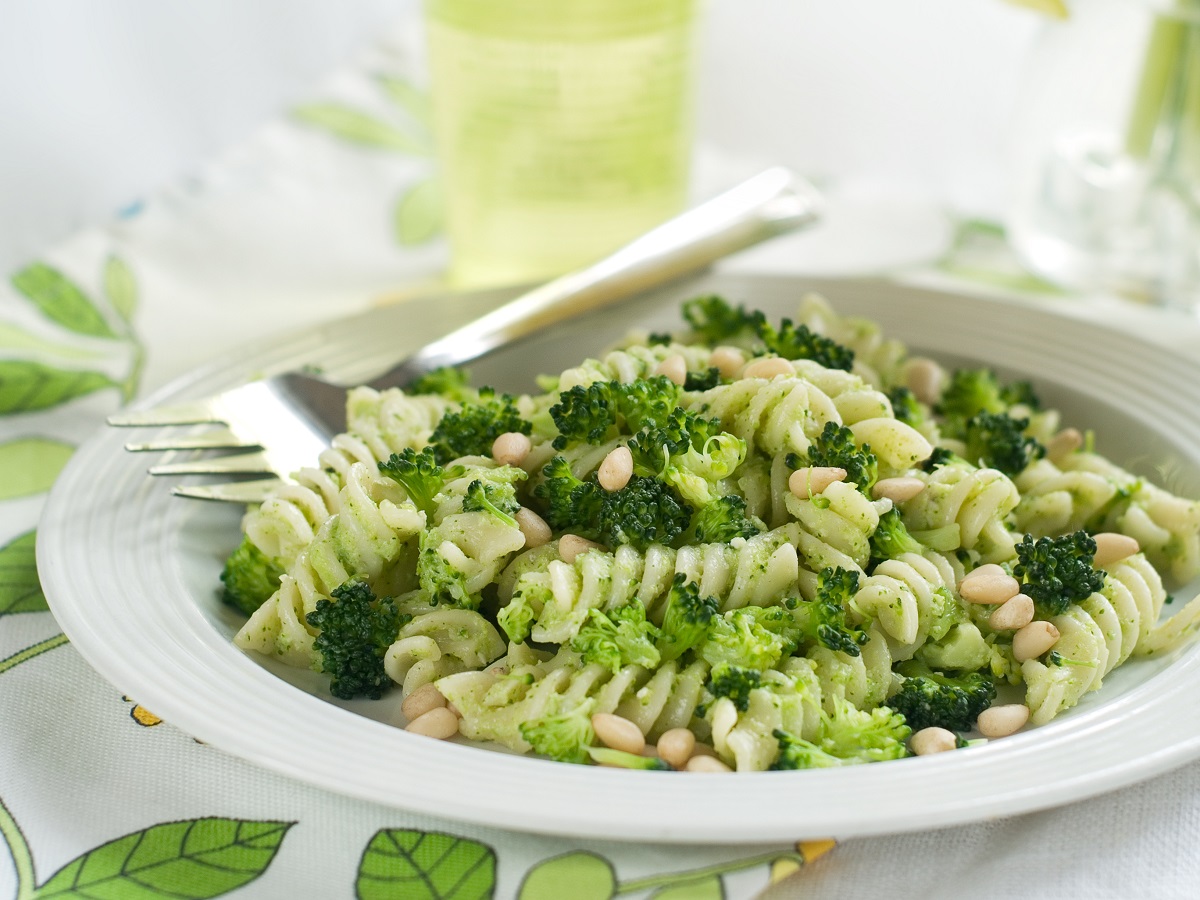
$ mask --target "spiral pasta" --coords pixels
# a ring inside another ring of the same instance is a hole
[[[1001,562],[1014,557],[1015,541],[1006,524],[1007,517],[1018,506],[1020,495],[1015,484],[999,470],[987,468],[977,469],[964,461],[938,466],[932,473],[918,475],[926,482],[926,487],[916,497],[900,505],[905,525],[914,533],[939,532],[942,536],[936,549],[946,551],[961,548],[978,553],[983,562]]]
[[[504,654],[505,644],[494,626],[476,611],[462,609],[432,609],[401,628],[396,640],[387,650],[384,659],[385,671],[390,678],[402,686],[405,696],[426,684],[459,672],[481,669]]]

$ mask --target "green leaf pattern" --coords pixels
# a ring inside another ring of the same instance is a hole
[[[114,339],[118,337],[99,310],[77,285],[56,269],[38,261],[17,272],[12,278],[13,286],[36,305],[47,317],[67,329],[79,334]]]
[[[441,833],[398,829],[383,829],[376,833],[363,853],[356,880],[356,896],[362,900],[382,900],[402,897],[406,900],[486,900],[494,895],[496,855],[491,847],[469,839]]]
[[[331,102],[302,105],[294,109],[293,114],[299,121],[318,127],[342,139],[362,146],[395,151],[411,155],[428,155],[428,147],[397,127],[354,108]]]
[[[35,557],[36,531],[30,531],[19,536],[0,548],[0,617],[6,614],[42,611],[48,608],[37,573]]]
[[[31,437],[13,440],[0,445],[0,501],[40,493],[49,489],[73,452],[74,446],[57,440],[43,437]]]
[[[519,900],[558,900],[569,896],[573,900],[608,900],[617,893],[616,875],[610,862],[602,856],[587,851],[575,851],[544,861],[530,870],[525,877],[519,892]]]
[[[0,416],[47,409],[116,384],[112,379],[100,372],[67,370],[32,361],[14,360],[0,360]]]
[[[441,232],[443,225],[443,207],[439,181],[431,178],[420,181],[409,188],[401,197],[396,206],[395,213],[396,238],[401,245],[409,246],[423,243],[435,237]]]
[[[106,262],[103,277],[105,293],[113,307],[126,323],[131,323],[137,306],[138,295],[136,279],[128,266],[120,257],[110,256]]]

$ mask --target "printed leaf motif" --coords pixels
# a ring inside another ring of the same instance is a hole
[[[29,531],[0,548],[0,615],[15,613],[42,611],[48,608],[39,580],[35,560],[35,531]]]
[[[104,338],[116,338],[117,336],[101,313],[77,285],[56,269],[43,263],[34,263],[12,275],[13,286],[37,305],[44,315],[66,328],[76,333]]]
[[[395,210],[395,230],[397,239],[400,244],[408,246],[422,243],[433,238],[441,231],[443,223],[443,213],[442,200],[439,181],[428,179],[414,184],[401,198]]]
[[[406,80],[386,75],[381,75],[378,80],[392,101],[407,113],[417,122],[427,127],[432,120],[429,94],[418,89]]]
[[[91,350],[46,340],[9,322],[0,322],[0,349],[31,352],[51,355],[66,359],[84,360],[99,358],[105,354]]]
[[[576,851],[547,860],[530,870],[526,875],[519,892],[519,900],[558,900],[567,896],[574,900],[608,900],[616,895],[616,879],[612,865],[605,858],[589,852]]]
[[[356,884],[356,896],[361,900],[382,900],[399,897],[409,900],[484,900],[493,897],[496,859],[492,848],[476,841],[441,833],[399,829],[383,829],[376,833],[364,851],[359,867]]]
[[[252,882],[268,868],[292,822],[252,821],[218,818],[204,818],[156,825],[97,847],[63,867],[33,893],[35,898],[93,898],[106,897],[139,900],[168,897],[195,900],[216,897]]]
[[[137,284],[132,272],[124,261],[115,256],[110,256],[106,262],[103,276],[105,293],[116,310],[126,322],[132,322],[138,299]]]
[[[298,107],[292,113],[301,122],[321,128],[342,139],[365,146],[388,149],[411,155],[428,155],[428,150],[423,144],[392,125],[378,120],[358,110],[335,103],[317,103]]]
[[[721,878],[714,875],[698,881],[692,881],[663,888],[651,895],[651,900],[724,900],[725,894]]]
[[[28,412],[50,408],[101,389],[117,386],[112,379],[100,372],[65,370],[32,361],[0,360],[0,415]]]
[[[74,449],[71,445],[48,438],[23,438],[0,445],[0,501],[39,493],[48,490],[72,454]]]

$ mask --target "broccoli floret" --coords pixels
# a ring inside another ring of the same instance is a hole
[[[443,604],[459,608],[476,609],[481,600],[467,589],[467,575],[454,566],[439,551],[440,537],[436,529],[423,532],[419,538],[419,552],[416,565],[419,587],[427,595],[430,603],[436,605]]]
[[[669,594],[657,646],[662,662],[672,661],[702,641],[706,635],[710,624],[719,611],[717,599],[710,597],[700,597],[697,583],[687,581],[684,573],[676,573]]]
[[[982,412],[998,413],[1007,412],[1012,406],[1023,405],[1033,411],[1040,409],[1041,404],[1029,382],[1022,381],[1003,386],[993,372],[986,369],[961,369],[954,372],[936,407],[936,411],[948,419],[967,420]]]
[[[556,530],[568,529],[583,536],[596,536],[595,522],[598,518],[605,491],[595,481],[584,481],[573,474],[566,459],[557,455],[541,470],[545,480],[535,486],[533,493],[543,504],[542,514],[549,525]]]
[[[715,387],[721,383],[721,377],[720,370],[715,367],[708,367],[704,372],[688,372],[683,386],[685,391],[705,391]]]
[[[404,390],[408,395],[440,395],[460,403],[465,403],[474,399],[477,395],[470,386],[470,375],[468,370],[450,366],[440,367],[420,376],[406,386]]]
[[[429,438],[439,462],[443,463],[462,456],[473,455],[490,455],[493,443],[500,434],[517,432],[527,435],[532,433],[532,424],[522,418],[515,404],[515,398],[507,394],[496,395],[490,387],[479,390],[478,402],[464,404],[458,411],[446,413]]]
[[[1025,469],[1029,464],[1045,455],[1045,447],[1034,438],[1025,436],[1023,432],[1030,422],[1025,418],[1015,419],[1003,413],[982,412],[968,420],[965,429],[965,458],[976,465],[992,467],[1010,476],[1015,476]]]
[[[897,385],[890,389],[887,394],[894,416],[898,420],[910,425],[917,425],[923,422],[926,417],[924,411],[916,397],[910,389],[902,385]]]
[[[392,597],[377,598],[365,582],[351,579],[332,591],[332,599],[321,599],[306,617],[306,623],[320,630],[313,643],[320,656],[320,670],[331,675],[330,690],[335,697],[349,700],[359,695],[379,700],[384,689],[392,684],[384,669],[384,656],[388,648],[396,639],[399,629],[413,617],[399,612]]]
[[[478,511],[489,513],[511,527],[516,527],[515,513],[520,509],[520,504],[516,499],[514,486],[510,483],[485,482],[481,480],[474,480],[469,485],[463,499],[463,510],[467,512]]]
[[[914,732],[933,725],[953,731],[965,731],[973,728],[978,715],[990,706],[996,695],[995,682],[985,674],[974,672],[958,675],[950,675],[937,672],[915,660],[900,664],[899,671],[905,677],[897,693],[888,699],[888,705],[903,716]]]
[[[801,631],[791,613],[782,607],[765,607],[749,606],[715,616],[710,623],[706,638],[699,650],[700,655],[713,666],[724,664],[761,670],[770,668],[795,649],[801,636]]]
[[[603,491],[597,522],[600,539],[610,546],[628,544],[643,552],[654,543],[671,545],[688,526],[692,516],[692,508],[676,499],[670,487],[658,480],[634,475],[625,487],[613,492]]]
[[[926,472],[932,472],[939,467],[949,464],[958,458],[953,452],[946,448],[942,447],[934,447],[930,456],[920,464],[921,469]]]
[[[762,319],[756,323],[757,334],[768,350],[787,360],[805,359],[814,361],[827,368],[849,371],[853,367],[854,355],[852,350],[824,336],[812,331],[804,324],[795,325],[791,320],[784,318],[778,330]]]
[[[674,771],[673,767],[665,761],[657,757],[631,753],[606,747],[589,747],[586,752],[593,762],[606,766],[645,771]]]
[[[670,345],[674,339],[672,334],[668,332],[652,332],[647,335],[646,342],[647,346]]]
[[[807,462],[796,454],[789,454],[785,462],[795,470],[806,465],[835,467],[845,469],[847,473],[847,481],[856,485],[861,492],[868,495],[878,476],[878,460],[868,444],[858,447],[850,428],[829,420],[807,450]]]
[[[220,578],[224,585],[222,600],[249,616],[254,613],[279,588],[279,579],[285,573],[275,560],[268,557],[251,542],[248,537],[243,537],[242,542],[226,561]]]
[[[593,744],[595,737],[591,722],[591,713],[596,701],[590,698],[563,711],[558,709],[541,717],[520,725],[520,733],[523,739],[530,744],[534,752],[558,761],[582,764],[588,761],[588,748]]]
[[[772,733],[778,742],[779,755],[769,769],[777,771],[839,767],[850,762],[834,756],[813,743],[793,735],[781,729],[774,729]]]
[[[639,600],[634,601],[605,613],[595,608],[589,610],[588,617],[571,642],[571,648],[581,655],[585,663],[602,665],[615,674],[625,665],[635,664],[651,669],[658,667],[660,655],[654,643],[660,638],[660,632],[653,624],[647,621],[645,608]]]
[[[819,730],[813,742],[804,740],[780,729],[772,731],[779,744],[779,756],[771,768],[777,770],[833,767],[902,758],[907,755],[906,742],[912,731],[902,716],[884,705],[868,712],[860,710],[842,699],[835,699],[833,715],[822,712]]]
[[[851,656],[860,656],[860,645],[865,644],[868,638],[866,632],[860,627],[846,623],[846,612],[859,587],[859,572],[840,568],[824,568],[818,575],[818,584],[816,596],[812,602],[798,602],[794,615],[802,640],[814,641],[832,650],[844,652]]]
[[[628,383],[616,381],[579,385],[560,393],[558,402],[550,408],[549,413],[560,434],[553,441],[553,447],[560,450],[581,442],[598,444],[616,437],[622,427],[631,434],[646,425],[663,424],[677,405],[681,389],[665,376],[655,376]]]
[[[892,559],[906,553],[921,553],[924,548],[922,544],[911,536],[904,524],[898,509],[892,508],[886,513],[880,516],[878,526],[870,538],[871,559],[877,561]]]
[[[1080,602],[1104,586],[1104,575],[1093,567],[1097,543],[1083,530],[1058,537],[1043,537],[1035,540],[1027,533],[1016,546],[1017,560],[1013,567],[1013,573],[1022,583],[1022,591],[1033,599],[1039,610],[1046,615],[1057,615],[1065,613],[1072,603]]]
[[[714,499],[696,511],[683,538],[684,544],[728,543],[739,537],[749,538],[765,530],[765,526],[755,518],[747,515],[745,498],[732,494]]]
[[[379,463],[379,472],[402,485],[415,506],[430,515],[436,507],[435,497],[443,488],[446,478],[446,472],[438,462],[436,450],[432,447],[427,447],[420,452],[407,448],[401,452],[391,454],[387,460]]]
[[[759,670],[722,663],[713,667],[710,673],[710,678],[705,687],[714,698],[729,698],[738,710],[743,712],[748,709],[750,691],[761,686],[762,678]],[[697,714],[701,715],[698,709]]]
[[[718,295],[696,297],[682,304],[682,316],[694,331],[697,342],[709,345],[729,342],[755,332],[757,324],[762,320],[762,314],[757,312],[747,312],[743,306],[734,307]]]
[[[674,487],[687,502],[703,507],[717,497],[715,484],[731,474],[745,459],[746,445],[742,439],[722,431],[720,422],[717,418],[707,419],[676,407],[663,422],[641,429],[627,445],[633,458],[635,474],[654,477]]]

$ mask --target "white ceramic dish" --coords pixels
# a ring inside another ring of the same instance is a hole
[[[398,698],[342,703],[329,698],[324,677],[240,653],[230,642],[240,618],[218,600],[218,576],[224,557],[238,543],[238,508],[170,498],[169,483],[144,476],[147,460],[121,449],[127,435],[110,428],[80,448],[54,489],[39,530],[38,564],[53,611],[73,644],[99,673],[156,714],[205,742],[311,784],[380,803],[503,827],[606,838],[721,843],[858,835],[935,827],[1049,807],[1126,785],[1200,756],[1200,646],[1161,659],[1130,662],[1076,708],[1047,726],[967,751],[843,769],[716,776],[634,772],[567,765],[413,736],[387,723],[398,715]],[[535,372],[560,370],[635,324],[660,329],[677,323],[677,299],[712,290],[779,316],[789,314],[805,289],[820,289],[840,311],[880,319],[890,335],[952,363],[970,361],[1033,379],[1046,402],[1064,409],[1066,422],[1096,429],[1100,451],[1141,473],[1166,472],[1173,490],[1200,497],[1200,365],[1126,336],[1028,306],[941,294],[870,281],[831,282],[794,278],[726,277],[685,285],[570,327],[475,366],[476,381],[519,390]],[[489,295],[436,304],[385,308],[229,357],[171,385],[148,403],[204,396],[261,374],[312,363],[346,379],[361,379],[378,366],[495,302]]]

